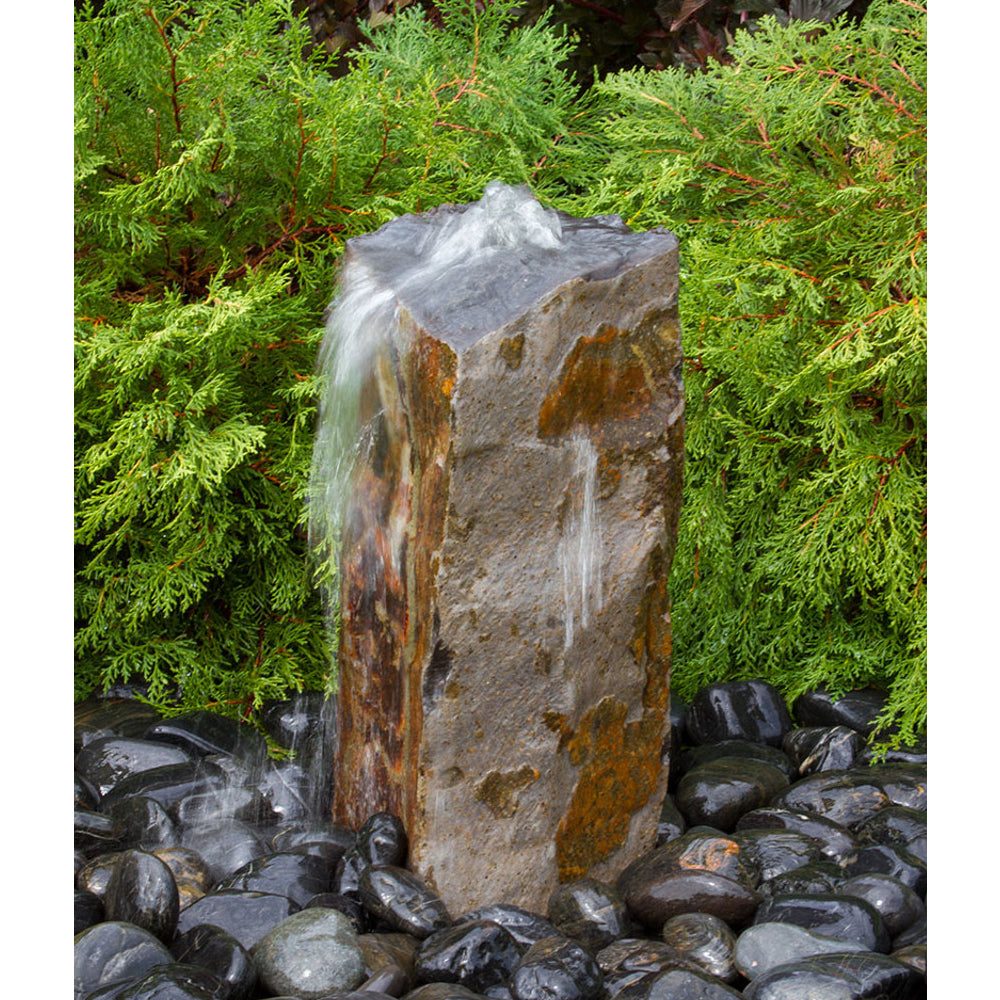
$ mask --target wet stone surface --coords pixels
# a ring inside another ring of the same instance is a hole
[[[502,900],[451,915],[431,882],[411,871],[406,829],[392,813],[375,812],[355,831],[313,808],[321,799],[303,775],[298,806],[291,810],[266,789],[276,773],[272,763],[255,758],[255,740],[197,719],[202,748],[124,700],[86,704],[77,733],[76,814],[74,1000],[698,1000],[855,1000],[923,1000],[926,993],[926,765],[919,749],[871,767],[857,751],[848,767],[799,771],[827,745],[807,728],[835,734],[835,745],[854,745],[830,710],[786,724],[776,711],[739,731],[738,699],[767,701],[765,689],[736,687],[706,700],[727,739],[694,746],[684,712],[680,712],[670,787],[676,792],[688,776],[770,774],[778,787],[761,801],[748,797],[723,830],[703,815],[684,815],[670,795],[664,800],[656,845],[608,881],[590,875],[566,880],[550,893],[543,913]],[[159,751],[144,746],[160,731],[165,752],[187,757],[103,780],[93,764],[117,741],[131,741],[127,760],[160,761]],[[273,710],[270,725],[291,743],[316,730],[323,702],[309,697]],[[237,789],[260,792],[252,820]],[[850,711],[874,710],[877,700],[866,694]]]

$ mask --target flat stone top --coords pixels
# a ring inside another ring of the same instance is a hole
[[[345,267],[359,267],[370,273],[378,287],[389,289],[422,327],[459,350],[512,321],[572,279],[600,280],[610,278],[678,246],[675,236],[662,228],[634,234],[616,214],[579,218],[541,206],[526,188],[514,188],[496,181],[489,183],[481,201],[465,205],[444,205],[420,214],[404,215],[385,224],[378,231],[348,240]]]

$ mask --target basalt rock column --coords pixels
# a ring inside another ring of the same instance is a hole
[[[409,831],[411,866],[434,885],[454,914],[498,900],[542,912],[555,884],[588,875],[609,879],[653,844],[667,776],[660,753],[668,727],[669,615],[665,584],[674,548],[681,493],[683,425],[676,238],[664,230],[633,234],[616,215],[579,219],[542,208],[527,191],[493,183],[480,202],[397,218],[375,233],[350,240],[323,357],[330,383],[315,449],[313,531],[339,535],[341,625],[333,819],[356,826],[378,809],[397,813]]]

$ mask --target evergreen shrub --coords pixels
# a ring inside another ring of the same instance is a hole
[[[573,89],[556,67],[565,56],[561,44],[545,26],[511,31],[513,3],[497,2],[476,13],[475,5],[455,0],[437,3],[445,28],[434,27],[413,7],[391,18],[343,75],[285,0],[105,1],[98,12],[86,2],[77,14],[75,40],[76,688],[77,697],[120,680],[144,681],[152,701],[166,711],[206,705],[246,717],[265,698],[323,684],[331,672],[324,625],[306,551],[305,504],[317,391],[313,367],[343,242],[404,212],[477,198],[493,176],[556,194],[590,161],[573,130]]]
[[[681,236],[681,309],[686,354],[687,460],[679,544],[672,573],[675,689],[687,697],[707,682],[763,676],[791,698],[822,683],[838,692],[871,683],[890,692],[884,722],[898,721],[897,740],[910,738],[926,724],[926,10],[913,0],[874,0],[860,25],[762,19],[755,33],[739,32],[730,45],[731,62],[693,76],[678,69],[621,72],[597,85],[604,140],[615,155],[585,211],[620,211],[639,230],[664,224]]]

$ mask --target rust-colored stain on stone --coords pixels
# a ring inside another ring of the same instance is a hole
[[[500,342],[499,353],[509,369],[514,370],[519,368],[522,360],[525,337],[524,333],[522,332],[513,337],[505,338]]]
[[[539,411],[539,437],[563,436],[582,424],[596,431],[609,421],[628,419],[639,415],[651,405],[652,397],[645,366],[628,345],[628,339],[615,327],[605,326],[594,336],[580,336],[566,359],[554,386],[548,393]]]
[[[517,792],[538,780],[539,772],[527,764],[516,770],[502,772],[494,770],[488,772],[475,788],[475,797],[486,805],[496,818],[509,818],[515,815],[519,805]]]
[[[608,696],[586,712],[577,729],[564,741],[571,760],[580,772],[568,809],[556,831],[556,858],[560,880],[564,882],[584,877],[597,864],[625,845],[632,814],[646,802],[657,786],[660,775],[659,753],[663,716],[661,712],[645,710],[639,720],[627,724],[628,707],[618,699]]]

